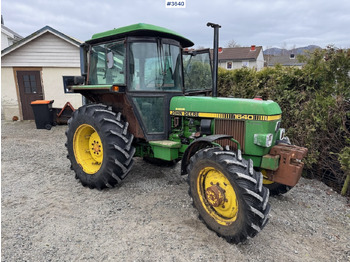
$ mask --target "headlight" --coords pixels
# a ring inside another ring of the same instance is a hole
[[[271,147],[273,139],[273,134],[269,133],[270,134],[254,134],[254,144],[259,145],[257,146],[267,147]]]

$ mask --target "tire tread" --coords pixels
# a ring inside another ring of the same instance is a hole
[[[268,202],[269,194],[268,189],[262,186],[262,174],[254,170],[252,160],[248,161],[242,158],[241,152],[224,151],[219,147],[201,149],[191,157],[188,169],[189,194],[192,200],[192,204],[198,209],[200,218],[206,225],[210,229],[216,232],[218,236],[222,237],[231,243],[239,243],[246,240],[248,238],[254,237],[268,222],[270,206]],[[235,229],[232,235],[223,234],[220,230],[219,224],[214,219],[204,219],[209,216],[207,213],[201,214],[204,209],[197,206],[198,201],[193,200],[198,196],[197,189],[193,187],[195,183],[190,181],[195,181],[197,174],[193,173],[192,172],[199,161],[203,161],[207,159],[220,165],[222,169],[226,170],[226,176],[229,175],[231,182],[233,180],[238,187],[237,190],[236,195],[240,200],[241,205],[243,205],[242,210],[244,210],[244,222],[240,224],[241,228]]]

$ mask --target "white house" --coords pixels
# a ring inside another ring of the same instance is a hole
[[[18,34],[10,29],[8,28],[4,25],[3,17],[1,14],[1,50],[2,50],[15,43],[24,38]]]
[[[9,120],[16,116],[23,120],[34,119],[33,111],[31,107],[31,102],[35,100],[54,100],[53,107],[62,108],[66,102],[70,102],[75,109],[82,105],[82,97],[80,94],[66,93],[63,84],[63,76],[73,76],[80,75],[80,46],[81,42],[66,35],[48,26],[46,26],[25,38],[1,51],[1,89],[2,95],[1,99],[2,119]]]
[[[223,48],[219,48],[218,61],[218,66],[230,70],[237,69],[245,67],[256,69],[257,71],[261,70],[264,66],[264,61],[263,50],[262,46],[257,46],[253,45],[250,47],[245,47]]]

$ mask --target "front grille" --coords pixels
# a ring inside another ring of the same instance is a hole
[[[244,151],[245,128],[245,121],[231,120],[215,119],[215,134],[221,134],[230,135],[236,140],[240,143],[241,149],[243,153]],[[222,139],[224,140],[219,140],[218,143],[222,146],[224,146],[229,145],[231,149],[237,149],[237,148],[236,144],[228,139]]]

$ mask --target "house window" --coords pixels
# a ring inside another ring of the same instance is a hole
[[[37,93],[37,84],[36,80],[35,75],[30,74],[26,74],[24,75],[23,76],[23,80],[25,93],[29,94],[33,93]]]
[[[242,67],[249,67],[249,61],[242,61]]]
[[[232,69],[232,62],[227,62],[227,69]]]
[[[73,82],[70,82],[68,81],[71,80],[71,81],[74,80],[74,76],[63,76],[63,81],[64,93],[74,93],[74,91],[70,90],[68,87],[68,85],[74,85]],[[67,83],[69,82],[69,84]]]

